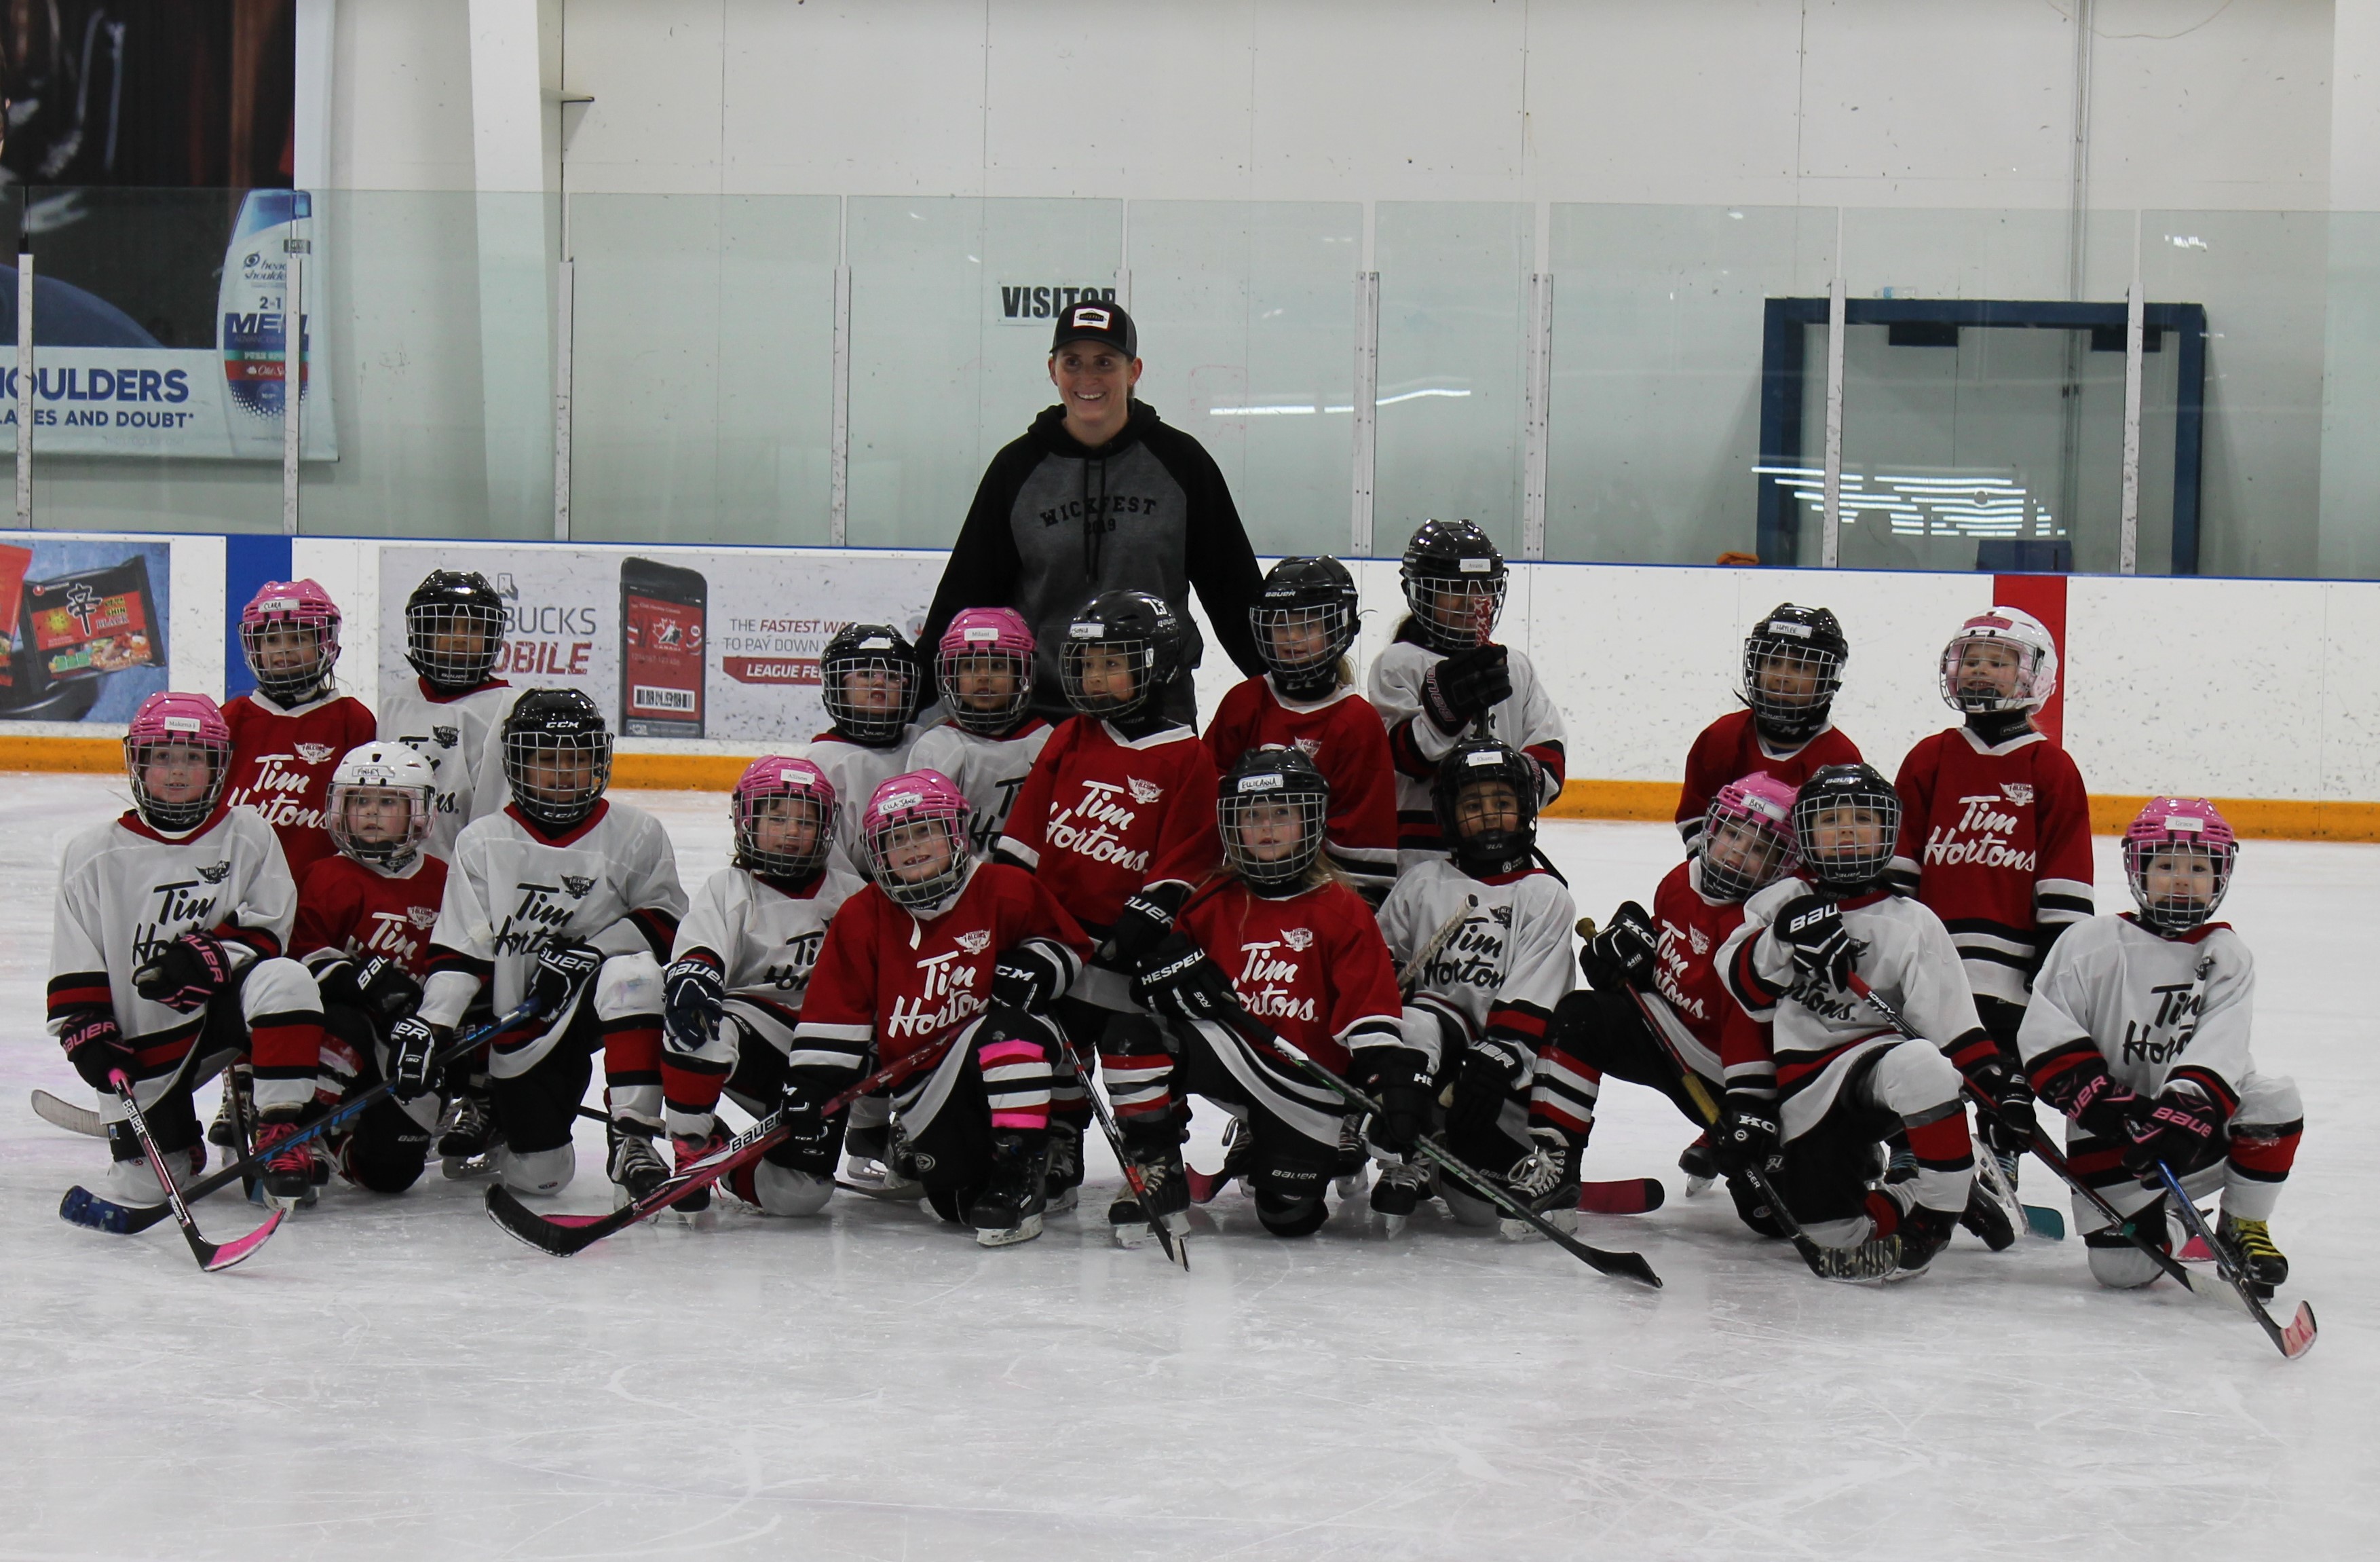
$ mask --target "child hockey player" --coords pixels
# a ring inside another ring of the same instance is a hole
[[[1022,616],[1010,608],[969,608],[954,616],[939,646],[936,672],[949,722],[920,733],[909,756],[912,767],[940,773],[958,786],[970,803],[970,836],[977,857],[989,860],[1000,838],[1015,797],[1053,730],[1049,723],[1032,713],[1036,643]]]
[[[1095,596],[1072,620],[1059,655],[1061,688],[1076,714],[1058,726],[1017,797],[999,848],[1000,859],[1030,870],[1102,951],[1057,1012],[1067,1033],[1087,1056],[1095,1048],[1111,1084],[1162,1063],[1162,1042],[1154,1023],[1132,1000],[1128,975],[1134,960],[1164,935],[1191,888],[1216,863],[1214,763],[1194,732],[1165,714],[1162,699],[1184,654],[1184,629],[1169,605],[1148,593],[1118,590]],[[1062,1209],[1072,1202],[1082,1176],[1081,1138],[1091,1110],[1070,1069],[1061,1071],[1053,1131],[1051,1194]],[[1109,1211],[1121,1234],[1146,1225],[1145,1212],[1124,1192]]]
[[[967,848],[965,799],[944,776],[921,771],[890,778],[868,799],[859,838],[871,883],[846,901],[828,929],[794,1037],[783,1105],[798,1121],[792,1142],[825,1145],[832,1131],[817,1108],[866,1070],[872,1049],[879,1068],[954,1034],[946,1054],[896,1088],[901,1129],[914,1152],[926,1195],[941,1218],[972,1226],[981,1245],[1001,1246],[1030,1239],[1042,1229],[1051,1053],[1062,1043],[1044,1015],[1078,975],[1087,944],[1082,932],[1036,877],[1004,863],[978,863]]]
[[[1225,863],[1224,876],[1187,903],[1174,930],[1139,961],[1135,996],[1172,1020],[1178,1054],[1155,1053],[1141,1068],[1110,1077],[1128,1151],[1150,1184],[1154,1219],[1178,1214],[1188,1202],[1180,1149],[1186,1115],[1175,1109],[1175,1092],[1203,1096],[1239,1118],[1238,1151],[1224,1174],[1250,1179],[1260,1223],[1276,1237],[1307,1236],[1326,1220],[1325,1190],[1339,1159],[1343,1102],[1233,1027],[1239,1010],[1371,1093],[1385,1110],[1368,1130],[1375,1148],[1388,1157],[1407,1157],[1429,1125],[1428,1057],[1406,1043],[1394,969],[1369,909],[1330,869],[1323,853],[1330,784],[1295,748],[1246,753],[1220,785],[1215,812]]]
[[[1960,950],[1981,1020],[2014,1068],[2029,981],[2057,936],[2093,914],[2093,875],[2088,800],[2079,772],[2065,751],[2035,728],[2032,718],[2056,689],[2058,654],[2046,627],[2026,613],[1997,606],[1966,621],[1943,652],[1940,685],[1944,701],[1965,716],[1963,724],[1924,739],[1905,757],[1894,784],[1904,808],[1892,887],[1919,900],[1941,917]],[[1986,1115],[1982,1131],[2013,1187],[2023,1141],[2003,1132],[1998,1117]]]
[[[227,702],[221,713],[233,737],[232,770],[225,799],[226,806],[251,805],[278,836],[293,879],[301,884],[309,868],[335,850],[322,819],[334,768],[339,758],[375,735],[373,715],[360,702],[340,692],[333,675],[339,654],[340,611],[317,582],[266,582],[241,612],[238,634],[244,660],[258,688]]]
[[[492,675],[504,647],[505,611],[501,598],[482,574],[439,569],[425,577],[407,599],[405,613],[407,656],[418,680],[383,692],[378,736],[413,748],[430,762],[436,775],[435,812],[422,851],[451,861],[455,839],[466,824],[500,811],[510,798],[504,780],[501,727],[520,691]]]
[[[2167,1239],[2166,1195],[2155,1167],[2165,1163],[2194,1198],[2222,1189],[2217,1239],[2259,1291],[2267,1296],[2288,1278],[2289,1263],[2270,1239],[2268,1223],[2303,1129],[2300,1094],[2290,1080],[2258,1072],[2249,1048],[2254,975],[2250,951],[2228,923],[2210,921],[2228,886],[2238,848],[2232,829],[2207,800],[2156,797],[2130,824],[2121,851],[2136,911],[2076,923],[2054,943],[2034,983],[2020,1035],[2034,1092],[2070,1118],[2069,1154],[2072,1168],[2152,1240]],[[2116,1230],[2101,1228],[2083,1235],[2090,1269],[2105,1286],[2131,1288],[2155,1280],[2160,1270]],[[2077,1222],[2093,1225],[2096,1214],[2077,1197]]]
[[[419,850],[432,820],[435,774],[427,760],[403,743],[372,741],[346,752],[333,772],[326,824],[337,851],[311,867],[301,885],[290,952],[309,968],[322,995],[326,1033],[317,1098],[328,1106],[386,1078],[388,1031],[419,1002],[430,936],[443,897],[447,865]],[[439,1109],[434,1095],[402,1104],[386,1096],[330,1136],[324,1153],[350,1182],[373,1191],[394,1193],[408,1189],[421,1173]]]
[[[133,714],[123,746],[134,809],[73,836],[63,853],[48,984],[48,1026],[79,1075],[97,1092],[113,1162],[99,1191],[115,1203],[153,1206],[164,1198],[110,1079],[115,1070],[128,1075],[160,1150],[179,1178],[202,1172],[206,1155],[190,1097],[194,1088],[236,1056],[252,1057],[264,1190],[278,1202],[293,1202],[310,1190],[313,1156],[304,1144],[279,1151],[313,1097],[323,1021],[315,983],[303,966],[283,956],[297,896],[275,835],[255,812],[223,802],[232,762],[231,733],[213,702],[200,694],[152,693]]]
[[[1650,918],[1634,902],[1624,903],[1579,957],[1592,990],[1574,993],[1558,1007],[1548,1045],[1539,1066],[1530,1120],[1544,1181],[1559,1167],[1572,1179],[1591,1132],[1604,1077],[1615,1077],[1662,1091],[1698,1129],[1708,1129],[1731,1083],[1764,1092],[1774,1084],[1767,1027],[1753,1020],[1729,995],[1716,958],[1744,917],[1744,901],[1794,868],[1793,789],[1761,772],[1722,787],[1706,810],[1702,849],[1670,870],[1657,890]],[[1746,1181],[1730,1178],[1730,1190],[1745,1220],[1767,1236],[1778,1232]],[[1682,1159],[1691,1191],[1716,1176],[1706,1132]]]
[[[1710,800],[1721,786],[1755,771],[1765,772],[1790,787],[1797,787],[1822,766],[1859,763],[1862,756],[1852,740],[1830,725],[1831,707],[1848,655],[1848,642],[1832,610],[1781,603],[1753,628],[1743,644],[1740,697],[1745,707],[1717,719],[1698,736],[1689,753],[1676,820],[1689,852],[1695,850]]]
[[[679,927],[663,986],[664,1050],[661,1068],[667,1123],[681,1170],[725,1142],[715,1109],[722,1090],[756,1117],[773,1109],[783,1096],[787,1057],[829,922],[863,882],[828,866],[837,801],[833,787],[816,765],[805,759],[771,756],[753,762],[730,798],[735,857],[703,886]],[[732,1175],[732,1190],[768,1214],[815,1214],[830,1197],[844,1124],[840,1114],[821,1125],[822,1137],[784,1141]],[[692,1214],[709,1205],[706,1188],[682,1198],[674,1207]]]
[[[1250,749],[1293,745],[1312,758],[1331,786],[1326,853],[1372,905],[1378,905],[1395,882],[1397,863],[1395,778],[1383,724],[1369,702],[1354,691],[1347,654],[1357,635],[1357,591],[1342,563],[1327,556],[1286,558],[1269,571],[1249,620],[1268,674],[1242,681],[1225,695],[1203,737],[1218,772],[1229,771]]]
[[[1934,913],[1884,887],[1898,835],[1900,802],[1884,777],[1864,764],[1825,766],[1799,788],[1792,814],[1799,872],[1753,895],[1717,962],[1729,989],[1754,1019],[1773,1022],[1773,1074],[1730,1068],[1725,1113],[1713,1150],[1730,1177],[1752,1165],[1764,1171],[1812,1241],[1836,1254],[1884,1242],[1897,1278],[1921,1274],[1962,1222],[1997,1249],[2014,1241],[2006,1214],[1976,1190],[1960,1066],[1996,1100],[2007,1088],[1996,1045],[1977,1021],[1954,944]],[[1882,1141],[1902,1132],[1916,1160],[1911,1179],[1874,1188]],[[1855,972],[1925,1039],[1901,1037],[1849,984]],[[1813,1257],[1815,1272],[1836,1278],[1836,1257]]]
[[[501,812],[473,822],[458,836],[432,940],[420,1007],[392,1031],[392,1075],[407,1099],[431,1088],[426,1063],[478,1003],[489,998],[498,1017],[530,1000],[541,1019],[493,1040],[489,1073],[504,1144],[494,1159],[504,1184],[517,1193],[554,1194],[569,1183],[577,1165],[570,1137],[598,1049],[604,1055],[610,1117],[608,1173],[625,1199],[641,1195],[670,1174],[652,1140],[662,1131],[661,964],[686,907],[668,835],[650,814],[606,798],[613,740],[593,702],[577,690],[539,688],[521,693],[502,727],[502,764],[514,800]]]
[[[1524,654],[1489,641],[1505,592],[1507,570],[1500,552],[1474,522],[1428,520],[1415,531],[1403,555],[1402,576],[1409,614],[1370,671],[1369,698],[1386,726],[1397,782],[1400,872],[1443,851],[1430,799],[1439,764],[1456,741],[1467,735],[1490,736],[1529,757],[1538,768],[1540,807],[1560,795],[1565,773],[1564,731],[1560,714]]]
[[[1491,1173],[1509,1172],[1512,1190],[1562,1230],[1574,1229],[1579,1196],[1576,1156],[1563,1143],[1543,1157],[1528,1125],[1531,1093],[1553,1015],[1572,988],[1571,935],[1577,913],[1564,884],[1536,860],[1537,770],[1526,757],[1490,738],[1459,741],[1440,763],[1432,803],[1451,857],[1425,861],[1400,877],[1379,914],[1379,929],[1402,974],[1404,1045],[1427,1057],[1442,1092],[1446,1146],[1461,1160]],[[1371,1206],[1394,1221],[1410,1214],[1425,1187],[1418,1162],[1388,1166],[1372,1190]],[[1496,1223],[1495,1208],[1449,1180],[1436,1190],[1463,1224]],[[1506,1216],[1508,1236],[1536,1235],[1526,1223]]]

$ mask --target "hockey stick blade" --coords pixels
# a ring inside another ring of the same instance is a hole
[[[2181,1221],[2210,1251],[2218,1274],[2285,1358],[2294,1361],[2308,1353],[2315,1341],[2317,1326],[2311,1305],[2301,1301],[2287,1327],[2276,1323],[2246,1277],[2220,1244],[2168,1165],[2159,1161],[2156,1174],[2178,1208]]]
[[[1824,1248],[1808,1237],[1767,1177],[1757,1166],[1747,1165],[1742,1173],[1812,1273],[1823,1279],[1843,1283],[1866,1284],[1885,1281],[1899,1268],[1899,1245],[1896,1239],[1873,1239],[1849,1248]]]
[[[1196,1205],[1208,1204],[1219,1195],[1230,1179],[1220,1172],[1208,1173],[1189,1165],[1184,1161],[1185,1181],[1192,1202]]]
[[[2036,1235],[2054,1241],[2063,1241],[2067,1236],[2067,1226],[2064,1215],[2055,1209],[2027,1204],[2022,1206],[2027,1227]]]
[[[246,1236],[225,1244],[209,1243],[200,1232],[186,1202],[152,1137],[128,1076],[121,1069],[113,1071],[110,1079],[125,1105],[128,1117],[151,1168],[165,1196],[165,1204],[203,1271],[212,1274],[234,1266],[258,1251],[278,1227],[286,1211],[275,1210],[264,1222]],[[61,1206],[62,1217],[79,1192],[91,1199],[79,1187],[70,1190]]]
[[[1148,1218],[1148,1226],[1168,1260],[1187,1273],[1189,1266],[1186,1240],[1187,1228],[1186,1213],[1174,1212],[1161,1217],[1153,1211],[1145,1173],[1129,1153],[1110,1104],[1099,1092],[1071,1041],[1061,1040],[1061,1046],[1078,1084],[1092,1108],[1128,1188]]]
[[[35,1115],[61,1129],[90,1137],[104,1137],[104,1129],[97,1112],[67,1102],[38,1087],[30,1092],[30,1106]]]
[[[1608,1214],[1640,1214],[1658,1210],[1664,1205],[1666,1195],[1664,1185],[1657,1178],[1641,1178],[1598,1182],[1583,1182],[1578,1208],[1585,1212]]]

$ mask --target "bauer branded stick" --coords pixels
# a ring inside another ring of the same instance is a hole
[[[2226,1255],[2194,1203],[2168,1165],[2159,1161],[2156,1173],[2180,1211],[2181,1220],[2213,1254],[2217,1272],[2286,1359],[2295,1360],[2308,1353],[2315,1341],[2317,1324],[2311,1305],[2301,1300],[2290,1324],[2285,1327],[2275,1323],[2245,1276]]]
[[[60,1204],[60,1217],[71,1223],[116,1234],[134,1234],[150,1227],[171,1214],[169,1205],[128,1207],[99,1198],[79,1185],[70,1189]],[[384,1080],[360,1092],[276,1146],[275,1153],[308,1141],[349,1120],[392,1092],[393,1081]],[[457,1038],[431,1056],[431,1069],[439,1069],[499,1033],[535,1017],[531,1005],[525,1004],[511,1013]],[[251,1153],[191,1185],[181,1196],[193,1204],[234,1180],[261,1177],[263,1160]]]
[[[1638,1253],[1598,1250],[1560,1230],[1500,1187],[1495,1179],[1465,1164],[1426,1136],[1417,1142],[1416,1153],[1477,1191],[1490,1203],[1529,1225],[1600,1273],[1631,1278],[1659,1289],[1663,1282]],[[1383,1116],[1382,1106],[1368,1094],[1318,1065],[1305,1052],[1270,1030],[1235,1003],[1230,1009],[1227,1023],[1244,1042],[1263,1047],[1317,1083],[1376,1117]]]
[[[1061,1035],[1065,1058],[1090,1104],[1130,1190],[1142,1205],[1151,1229],[1167,1258],[1186,1272],[1189,1268],[1186,1242],[1188,1227],[1186,1213],[1160,1217],[1153,1209],[1150,1194],[1140,1168],[1127,1153],[1110,1105],[1100,1095],[1071,1041]]]
[[[164,1190],[166,1207],[171,1213],[203,1271],[212,1273],[232,1267],[253,1254],[269,1239],[287,1212],[276,1208],[261,1225],[241,1239],[226,1244],[212,1244],[200,1235],[180,1190],[152,1137],[137,1100],[131,1080],[122,1069],[110,1070],[110,1081],[126,1107],[128,1117],[152,1172]]]

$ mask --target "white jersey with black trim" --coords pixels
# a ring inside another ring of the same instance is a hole
[[[864,878],[866,873],[859,836],[861,818],[875,789],[892,777],[913,769],[911,753],[925,730],[913,724],[891,745],[880,748],[857,744],[829,731],[813,739],[801,753],[822,771],[836,790],[837,814],[830,866]]]
[[[966,798],[970,810],[970,835],[978,860],[989,860],[1002,833],[1017,793],[1055,728],[1038,718],[1028,718],[1024,730],[1008,738],[987,738],[953,724],[935,726],[921,734],[910,751],[908,769],[932,769],[951,780]]]
[[[1478,1037],[1492,1029],[1520,1036],[1533,1050],[1544,1043],[1555,1006],[1573,989],[1572,943],[1576,909],[1567,888],[1553,875],[1536,868],[1485,880],[1473,877],[1446,858],[1421,862],[1401,876],[1378,912],[1379,929],[1402,973],[1451,922],[1457,925],[1415,974],[1407,1002],[1458,1019],[1468,1036]]]
[[[674,962],[698,949],[709,949],[722,962],[723,985],[729,996],[747,997],[796,1015],[812,976],[827,928],[839,907],[864,887],[863,880],[830,867],[807,896],[789,896],[747,870],[731,866],[713,874],[697,894],[680,924],[669,958]]]
[[[378,718],[378,738],[411,746],[431,764],[434,773],[431,827],[421,850],[451,861],[456,838],[467,824],[501,811],[511,799],[503,766],[501,728],[522,690],[498,680],[452,698],[435,698],[418,677],[400,685],[386,695]]]
[[[1401,767],[1409,762],[1400,753],[1396,734],[1403,726],[1409,734],[1414,758],[1433,766],[1464,737],[1443,734],[1423,710],[1423,686],[1430,669],[1446,657],[1441,653],[1412,641],[1396,640],[1374,660],[1368,677],[1368,698],[1391,735],[1391,750]],[[1518,751],[1536,750],[1542,768],[1539,806],[1551,803],[1561,792],[1561,751],[1567,741],[1561,714],[1525,654],[1509,648],[1506,665],[1513,692],[1488,712],[1489,737]],[[1439,853],[1402,843],[1415,836],[1417,824],[1434,838],[1430,782],[1399,769],[1396,799],[1400,826],[1399,870],[1401,873]]]
[[[2249,1048],[2254,982],[2253,960],[2245,944],[2227,923],[2206,924],[2181,939],[2167,939],[2137,925],[2129,916],[2096,917],[2070,928],[2052,946],[2038,974],[2018,1042],[2027,1063],[2079,1039],[2096,1045],[2112,1078],[2144,1097],[2159,1094],[2172,1073],[2183,1068],[2216,1075],[2237,1097],[2254,1065]]]

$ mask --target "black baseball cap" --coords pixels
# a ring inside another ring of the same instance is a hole
[[[1072,342],[1091,338],[1119,348],[1126,359],[1137,359],[1136,327],[1124,309],[1111,301],[1094,299],[1082,300],[1067,307],[1059,317],[1050,350],[1053,355]]]

